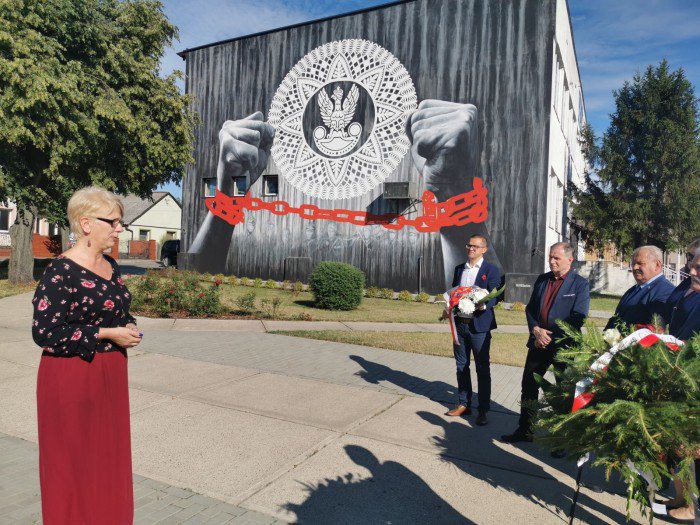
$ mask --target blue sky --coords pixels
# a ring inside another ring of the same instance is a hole
[[[612,90],[620,88],[625,80],[631,80],[635,73],[666,58],[673,69],[682,67],[700,95],[700,0],[569,0],[574,37],[586,104],[587,117],[598,136],[607,130],[609,120],[608,115],[615,110]],[[184,62],[176,53],[188,48],[284,26],[384,4],[387,1],[359,0],[256,0],[163,0],[167,17],[180,29],[180,39],[167,52],[162,61],[162,71],[184,70]],[[181,189],[173,185],[165,188],[180,197]]]

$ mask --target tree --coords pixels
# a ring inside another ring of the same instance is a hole
[[[585,155],[594,171],[586,173],[584,188],[569,187],[572,209],[572,228],[579,233],[589,247],[600,249],[611,242],[624,254],[641,245],[654,244],[664,250],[681,248],[700,235],[700,154],[698,101],[695,97],[693,86],[686,78],[683,70],[671,71],[665,59],[656,68],[649,66],[643,74],[636,74],[631,83],[626,81],[621,89],[614,92],[616,110],[611,116],[611,122],[599,145],[590,126],[584,128],[581,138]]]
[[[191,157],[192,131],[196,119],[190,108],[190,98],[179,93],[176,82],[181,73],[159,78],[159,62],[166,48],[177,36],[177,29],[168,22],[159,0],[7,0],[0,3],[0,201],[9,199],[17,204],[19,218],[10,230],[13,246],[10,265],[10,279],[15,282],[32,279],[33,264],[30,227],[37,212],[52,221],[65,223],[66,201],[77,188],[96,183],[120,194],[132,193],[147,198],[159,184],[178,180]]]

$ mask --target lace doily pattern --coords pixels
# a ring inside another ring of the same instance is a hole
[[[277,129],[271,154],[285,179],[308,196],[326,199],[346,199],[367,193],[388,177],[396,168],[411,146],[404,129],[407,115],[417,107],[417,98],[413,82],[405,68],[389,51],[370,41],[353,39],[331,42],[315,49],[302,58],[284,78],[273,99],[267,121]],[[335,130],[323,128],[323,122],[316,123],[322,131],[317,136],[324,137],[329,148],[337,148],[335,156],[330,158],[315,151],[308,145],[303,128],[304,111],[309,103],[317,103],[315,95],[323,88],[330,94],[337,83],[347,81],[360,85],[369,95],[373,104],[374,120],[370,134],[359,148],[345,154],[346,144],[353,133],[352,123],[342,128],[343,118],[338,118],[336,112],[346,111],[346,121],[350,122],[361,117],[347,113],[342,91],[338,95],[334,113]]]

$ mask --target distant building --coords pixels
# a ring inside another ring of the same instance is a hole
[[[172,239],[180,239],[181,229],[181,206],[178,200],[168,192],[153,192],[151,200],[131,195],[121,198],[124,206],[124,218],[125,230],[120,234],[119,249],[120,257],[130,255],[134,257],[141,255],[145,258],[149,258],[148,245],[150,241],[155,241],[155,254],[150,254],[150,258],[157,258],[164,241]],[[140,247],[135,249],[130,243]]]

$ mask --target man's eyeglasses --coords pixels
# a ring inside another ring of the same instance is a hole
[[[95,217],[95,219],[109,224],[114,229],[116,229],[119,225],[124,226],[124,225],[121,219],[111,219],[105,218]]]
[[[482,249],[486,247],[484,246],[476,245],[470,244],[466,245],[467,248]]]

